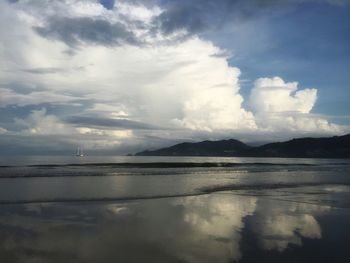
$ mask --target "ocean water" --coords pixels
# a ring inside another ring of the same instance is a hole
[[[350,254],[348,247],[350,240],[350,160],[330,159],[239,158],[177,157],[82,157],[34,156],[2,158],[0,162],[0,258],[2,262],[350,262]]]

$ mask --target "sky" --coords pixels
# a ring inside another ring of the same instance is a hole
[[[325,137],[350,133],[350,107],[348,101],[350,97],[350,1],[346,0],[132,0],[6,0],[0,2],[0,154],[73,154],[77,147],[83,147],[88,154],[124,154],[166,146],[185,141],[215,140],[233,138],[252,144],[309,136]]]

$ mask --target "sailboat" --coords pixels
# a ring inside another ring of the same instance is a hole
[[[82,149],[79,147],[78,147],[76,152],[76,156],[81,157],[85,156],[84,155]]]

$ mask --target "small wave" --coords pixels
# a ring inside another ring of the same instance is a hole
[[[204,167],[202,168],[221,167],[228,167],[251,166],[317,166],[317,164],[303,163],[269,163],[265,162],[243,163],[221,162],[151,162],[137,163],[129,162],[127,163],[88,163],[78,164],[74,163],[68,164],[46,164],[28,165],[23,167],[49,168],[62,167],[109,167],[132,168],[197,168]]]
[[[156,195],[136,196],[105,197],[73,198],[66,198],[62,197],[50,199],[51,198],[31,199],[4,200],[0,200],[0,205],[22,204],[43,203],[67,203],[110,202],[121,202],[143,200],[157,199],[174,198],[188,197],[195,196],[207,195],[215,193],[228,191],[251,190],[269,190],[276,189],[293,188],[313,186],[339,185],[346,186],[350,186],[350,183],[321,182],[319,183],[299,183],[289,184],[285,183],[277,184],[261,184],[239,185],[230,185],[215,187],[209,187],[198,189],[193,192],[186,193],[172,194],[160,194]]]
[[[287,188],[294,188],[303,187],[314,186],[335,185],[341,185],[350,186],[350,183],[330,182],[303,182],[299,183],[287,183],[265,184],[239,184],[219,186],[205,187],[200,189],[200,191],[207,194],[216,192],[225,191],[246,190],[269,190]]]
[[[133,201],[142,200],[159,199],[185,197],[205,195],[208,194],[199,192],[197,193],[189,193],[179,194],[163,195],[141,196],[135,196],[113,197],[107,197],[85,198],[57,198],[51,199],[47,198],[37,199],[28,199],[8,200],[0,200],[0,205],[13,204],[22,204],[45,203],[69,203],[92,202],[112,202]]]
[[[262,162],[250,163],[210,162],[154,162],[150,163],[96,163],[74,164],[50,164],[40,165],[12,166],[0,167],[0,179],[19,178],[44,177],[78,177],[83,176],[87,177],[118,176],[149,175],[167,175],[171,172],[171,175],[182,174],[185,172],[197,173],[198,172],[210,172],[217,171],[217,169],[231,171],[243,172],[252,171],[257,172],[262,171],[266,171],[267,168],[271,168],[272,170],[287,171],[295,169],[311,167],[318,167],[318,165],[301,163],[295,164],[284,163],[280,164],[276,163],[260,163]],[[186,169],[199,169],[197,170],[184,170]]]

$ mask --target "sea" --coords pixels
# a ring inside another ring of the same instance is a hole
[[[0,160],[0,262],[217,262],[350,262],[350,159],[254,158],[184,157],[88,156],[3,156]]]

